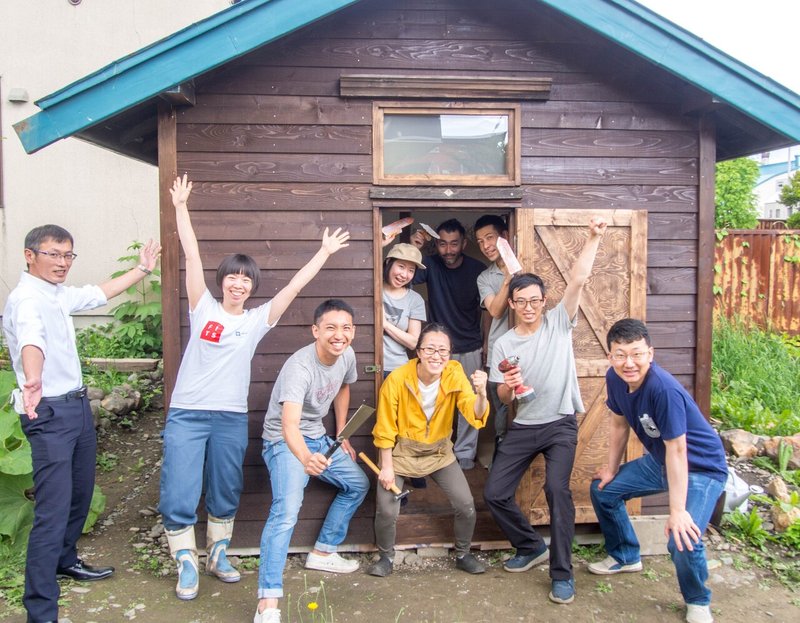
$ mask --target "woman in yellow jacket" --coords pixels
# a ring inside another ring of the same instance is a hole
[[[485,567],[469,552],[476,519],[474,501],[466,479],[456,460],[451,440],[456,407],[473,427],[480,429],[485,425],[489,410],[486,394],[487,374],[479,369],[468,380],[459,361],[450,361],[451,343],[449,333],[444,325],[432,322],[422,330],[416,348],[417,358],[394,370],[386,379],[381,387],[376,422],[373,432],[374,444],[378,448],[381,466],[376,497],[375,534],[380,557],[366,572],[383,578],[392,572],[396,526],[400,503],[389,490],[393,484],[402,489],[405,478],[431,477],[447,495],[455,512],[454,520],[456,567],[472,574],[483,573]]]

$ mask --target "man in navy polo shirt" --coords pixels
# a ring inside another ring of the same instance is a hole
[[[31,230],[25,238],[24,254],[28,269],[8,298],[3,317],[3,327],[19,388],[14,391],[15,409],[20,415],[21,426],[31,446],[35,502],[34,521],[28,544],[23,602],[28,613],[28,622],[57,621],[59,589],[56,577],[67,577],[81,581],[102,580],[113,573],[113,567],[93,567],[82,562],[77,553],[76,545],[88,513],[94,487],[96,440],[93,418],[84,387],[71,314],[101,306],[150,274],[157,261],[161,246],[151,240],[140,251],[139,266],[99,286],[69,287],[63,285],[77,255],[73,251],[73,239],[69,232],[56,225],[44,225]]]
[[[639,320],[628,318],[616,322],[607,333],[610,367],[606,375],[608,407],[616,416],[611,417],[608,463],[597,470],[590,489],[592,502],[605,539],[605,546],[609,555],[605,560],[589,565],[589,572],[601,575],[642,571],[639,544],[626,511],[625,502],[632,498],[669,491],[669,514],[665,528],[669,551],[675,566],[680,589],[687,607],[686,619],[687,623],[713,623],[710,606],[711,591],[705,586],[708,574],[702,537],[727,478],[727,466],[721,440],[682,385],[653,361],[654,353],[646,325]],[[620,466],[631,428],[642,443],[649,454]]]

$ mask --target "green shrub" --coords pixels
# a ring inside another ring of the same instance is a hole
[[[800,409],[797,398],[800,393],[800,359],[796,357],[781,336],[756,328],[747,328],[742,323],[721,317],[716,319],[713,332],[711,415],[725,428],[741,428],[757,434],[778,435],[791,435],[800,430]]]
[[[126,292],[132,299],[124,301],[110,311],[115,320],[109,325],[95,325],[76,331],[79,356],[83,359],[92,357],[105,358],[160,358],[162,354],[162,315],[160,273],[155,269],[152,274],[130,288]],[[118,258],[118,262],[125,266],[112,274],[112,278],[122,275],[138,264],[139,258],[138,251],[143,245],[135,240],[128,248],[131,254]]]
[[[800,210],[790,215],[786,221],[787,228],[792,229],[800,229]]]

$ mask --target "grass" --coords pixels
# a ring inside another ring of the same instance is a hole
[[[722,317],[716,317],[713,333],[712,379],[712,417],[719,422],[722,429],[741,428],[756,434],[775,435],[791,435],[800,430],[800,409],[797,398],[800,393],[800,360],[792,343],[780,335],[759,329],[746,327],[740,322]]]

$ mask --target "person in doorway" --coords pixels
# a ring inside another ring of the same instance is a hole
[[[347,440],[327,459],[325,455],[335,441],[326,435],[323,419],[333,405],[337,432],[345,426],[350,400],[350,386],[357,378],[355,355],[351,344],[355,334],[354,311],[345,301],[330,299],[317,306],[311,328],[315,341],[292,355],[281,369],[272,392],[264,423],[263,458],[269,471],[272,494],[272,505],[262,533],[258,585],[258,604],[253,623],[281,623],[279,601],[283,594],[283,574],[290,542],[309,479],[313,476],[336,487],[338,491],[329,509],[314,547],[306,559],[305,568],[336,573],[351,573],[358,569],[358,561],[345,559],[336,552],[346,536],[351,519],[368,492],[369,480],[355,461],[355,453]]]
[[[15,289],[10,293],[3,314],[3,328],[18,386],[13,392],[14,406],[31,449],[34,490],[34,519],[28,542],[23,601],[29,623],[58,621],[59,577],[82,581],[102,580],[114,574],[114,567],[93,567],[79,559],[76,546],[89,511],[95,482],[96,438],[94,422],[83,380],[72,317],[75,313],[100,307],[149,275],[155,267],[161,246],[151,240],[140,249],[138,266],[98,286],[71,287],[64,284],[77,256],[72,235],[60,226],[49,224],[32,229],[24,240],[24,255],[27,267]]]
[[[478,276],[477,283],[482,307],[489,313],[491,320],[487,338],[487,350],[485,357],[487,365],[491,360],[491,353],[496,340],[509,330],[508,286],[512,277],[501,257],[497,245],[498,238],[508,239],[508,230],[504,220],[498,215],[484,215],[477,220],[474,227],[476,241],[481,252],[492,263]],[[488,394],[494,418],[496,444],[500,443],[506,432],[508,407],[499,398],[497,391],[498,383],[489,381],[488,386]]]
[[[606,336],[611,366],[606,375],[607,406],[615,415],[611,416],[608,462],[597,470],[590,488],[591,500],[603,533],[608,557],[587,567],[591,573],[602,575],[642,571],[639,545],[624,504],[631,498],[669,491],[669,514],[665,527],[669,550],[683,598],[687,606],[686,619],[687,623],[713,623],[710,605],[711,592],[705,585],[708,573],[702,537],[727,480],[728,474],[724,450],[720,439],[689,394],[678,381],[654,362],[654,353],[647,327],[639,320],[628,318],[615,322]],[[621,465],[631,428],[647,450],[647,455]]]
[[[515,402],[516,415],[496,453],[484,490],[484,498],[495,520],[516,550],[516,554],[503,565],[508,572],[523,572],[549,559],[551,585],[550,600],[557,603],[572,603],[575,593],[571,554],[572,541],[574,534],[575,510],[570,489],[570,480],[577,442],[577,413],[584,409],[579,390],[572,338],[584,286],[591,273],[598,247],[608,225],[602,217],[590,220],[588,239],[570,271],[562,300],[551,310],[545,312],[546,296],[545,284],[539,276],[528,273],[514,275],[509,285],[509,306],[515,312],[518,324],[495,342],[491,360],[490,379],[498,383],[498,395],[504,403],[511,405],[519,388],[534,388],[535,399]],[[517,487],[532,462],[539,453],[544,454],[546,471],[544,489],[550,515],[551,541],[550,550],[515,501]],[[502,373],[499,366],[513,357],[519,357],[519,364]]]
[[[476,520],[475,506],[467,480],[457,463],[452,448],[453,421],[456,406],[473,428],[480,429],[485,425],[489,410],[486,394],[487,374],[482,370],[476,370],[468,380],[459,362],[450,359],[451,342],[447,328],[439,323],[430,323],[422,330],[416,349],[417,357],[391,373],[381,387],[373,436],[375,445],[379,451],[381,471],[378,477],[375,529],[379,558],[366,572],[383,578],[392,572],[397,519],[400,511],[400,502],[390,490],[393,484],[402,489],[405,477],[431,477],[447,495],[454,510],[456,567],[472,574],[484,573],[485,568],[469,551]]]
[[[426,319],[425,303],[421,296],[411,289],[411,283],[417,270],[425,270],[420,251],[414,245],[399,243],[390,248],[384,263],[382,299],[383,307],[383,366],[384,376],[408,362],[407,350],[416,348],[422,324]]]
[[[467,376],[483,367],[482,356],[481,313],[477,279],[485,267],[481,262],[463,254],[467,244],[466,232],[462,224],[457,219],[450,219],[440,224],[436,231],[440,237],[435,243],[437,254],[425,257],[422,261],[427,270],[416,272],[413,284],[427,283],[429,320],[446,325],[452,336],[452,359],[461,363]],[[461,413],[458,420],[454,452],[460,466],[464,469],[472,469],[475,465],[478,441],[478,430],[471,426]],[[421,249],[425,241],[424,235],[420,230],[411,235],[411,243]]]
[[[204,487],[206,508],[208,512],[206,572],[225,582],[239,582],[240,574],[229,562],[226,552],[231,540],[243,482],[242,466],[248,439],[247,401],[250,382],[251,360],[260,341],[276,323],[302,289],[318,272],[332,254],[348,245],[349,234],[338,229],[331,234],[325,229],[319,251],[270,301],[252,309],[245,309],[246,301],[259,289],[260,271],[255,261],[247,255],[237,254],[224,257],[217,270],[216,282],[222,293],[222,303],[216,300],[206,286],[201,256],[187,206],[193,185],[185,175],[175,180],[170,190],[175,209],[178,234],[185,257],[186,287],[190,317],[190,336],[179,370],[165,425],[159,509],[162,514],[170,551],[178,567],[177,598],[184,600],[195,599],[199,590],[198,556],[195,538],[196,510]]]

